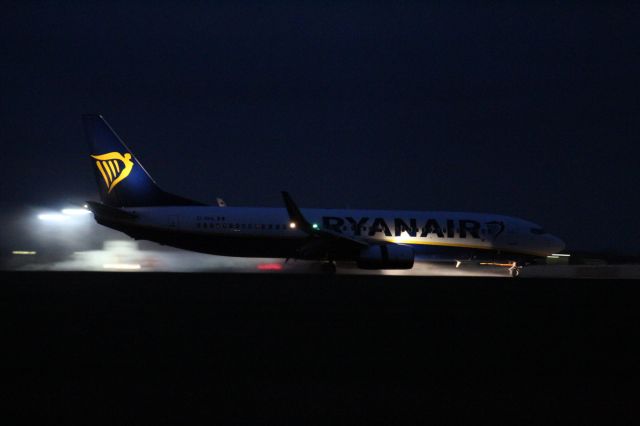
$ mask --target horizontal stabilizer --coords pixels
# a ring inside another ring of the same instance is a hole
[[[112,207],[104,204],[92,201],[87,201],[88,209],[98,217],[103,218],[119,220],[129,220],[134,219],[138,216],[134,213],[128,212],[123,210],[119,208]]]

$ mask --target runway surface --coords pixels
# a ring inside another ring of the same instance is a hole
[[[11,406],[5,413],[7,419],[65,423],[193,423],[194,418],[238,424],[327,423],[477,422],[485,420],[517,423],[637,419],[636,409],[640,330],[640,282],[635,280],[564,280],[439,277],[397,277],[248,274],[205,274],[4,272],[1,279],[2,370],[8,381],[2,398]]]

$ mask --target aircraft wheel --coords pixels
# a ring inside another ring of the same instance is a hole
[[[336,266],[334,262],[327,262],[322,264],[322,271],[324,274],[333,275],[336,273]]]

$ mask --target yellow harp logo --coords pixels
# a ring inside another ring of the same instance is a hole
[[[112,191],[115,186],[126,178],[130,173],[134,164],[131,160],[131,153],[126,153],[123,155],[117,152],[111,152],[100,155],[91,155],[92,158],[96,159],[96,166],[103,177],[109,193]]]

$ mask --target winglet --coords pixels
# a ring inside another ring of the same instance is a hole
[[[357,250],[370,246],[368,242],[357,238],[351,237],[329,229],[322,229],[315,225],[310,224],[303,215],[288,192],[282,191],[283,198],[289,217],[290,222],[295,224],[295,228],[299,229],[309,235],[319,238],[324,238],[334,242],[338,240]]]
[[[302,231],[307,233],[311,233],[314,229],[310,223],[308,222],[299,209],[288,192],[282,191],[283,198],[289,217],[291,223],[296,227]]]

